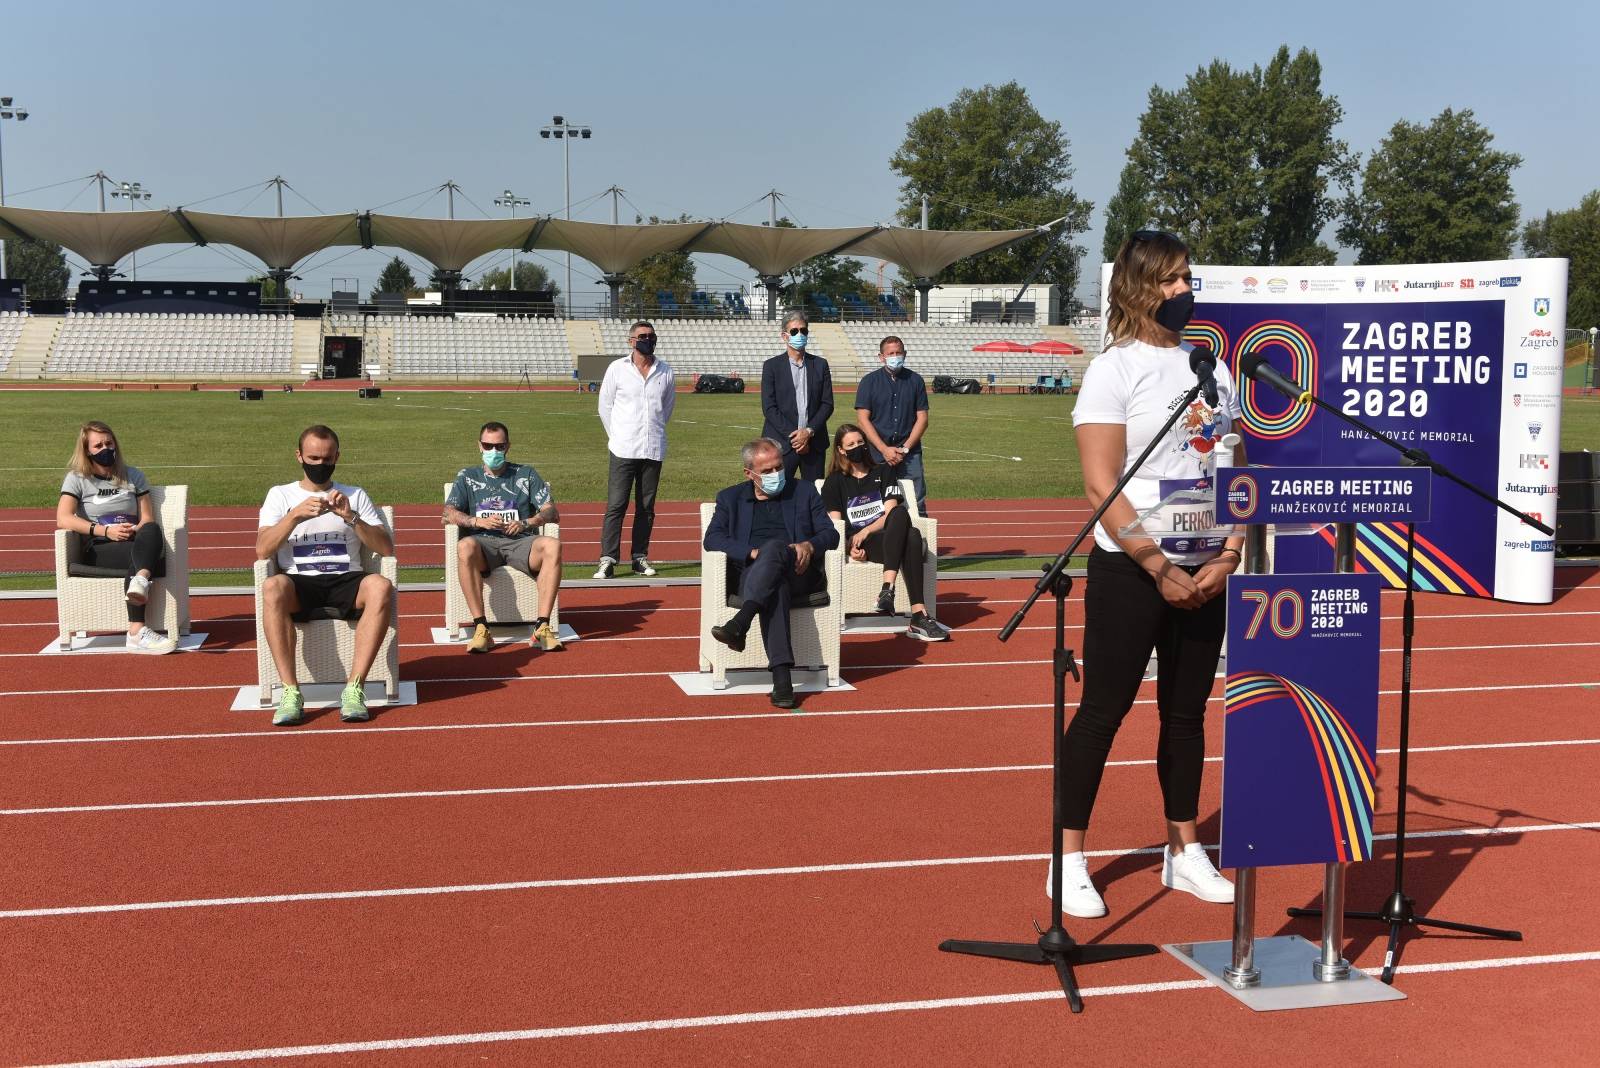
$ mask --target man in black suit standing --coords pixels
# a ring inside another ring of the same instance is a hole
[[[797,311],[787,315],[783,330],[786,352],[764,361],[762,373],[763,436],[781,443],[783,470],[793,478],[797,469],[801,478],[812,480],[824,477],[824,463],[828,445],[828,422],[834,407],[831,373],[826,358],[806,352],[810,326],[805,315]]]

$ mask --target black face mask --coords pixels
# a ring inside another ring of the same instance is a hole
[[[845,451],[845,455],[847,459],[856,464],[863,464],[867,462],[870,454],[867,446],[864,444]]]
[[[302,467],[308,481],[316,485],[322,485],[331,481],[335,468],[335,463],[321,463],[315,464],[302,462]]]
[[[105,467],[110,467],[114,464],[116,457],[116,448],[106,448],[89,455],[90,460],[97,465]]]
[[[649,356],[653,355],[656,345],[657,338],[652,337],[642,336],[634,340],[635,348],[642,355]]]
[[[1190,290],[1165,299],[1154,313],[1154,319],[1157,324],[1170,331],[1179,332],[1192,320],[1195,303],[1194,293]]]

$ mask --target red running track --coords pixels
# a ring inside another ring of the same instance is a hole
[[[442,596],[402,594],[402,669],[422,700],[351,728],[324,714],[298,731],[273,731],[265,714],[223,710],[254,672],[248,598],[198,598],[206,653],[50,661],[33,655],[52,635],[51,601],[5,602],[0,631],[0,941],[6,955],[0,1063],[57,1063],[98,1058],[323,1064],[1060,1064],[1064,1058],[1160,1065],[1199,1052],[1257,1063],[1301,1063],[1308,1049],[1411,1064],[1552,1064],[1587,1064],[1587,1021],[1600,975],[1600,921],[1587,906],[1600,847],[1597,633],[1600,577],[1564,569],[1556,604],[1534,608],[1424,596],[1418,627],[1409,891],[1437,915],[1523,927],[1520,945],[1431,934],[1404,944],[1403,1003],[1314,1012],[1253,1015],[1164,955],[1081,969],[1089,1009],[1072,1018],[1044,972],[937,953],[946,936],[1024,938],[1048,907],[1041,888],[1048,808],[1047,611],[1002,648],[992,636],[1028,588],[1018,581],[947,580],[940,613],[959,629],[948,646],[864,636],[845,640],[846,691],[812,696],[799,714],[774,712],[761,697],[686,698],[666,675],[695,664],[696,591],[682,587],[570,589],[563,614],[585,637],[557,655],[506,646],[483,658],[427,644]],[[1159,888],[1150,688],[1116,741],[1089,846],[1112,916],[1072,924],[1079,939],[1162,942],[1226,936],[1229,912]],[[1315,902],[1319,873],[1292,869],[1262,873],[1261,934],[1315,930],[1281,918],[1283,906]],[[1389,879],[1381,861],[1352,868],[1351,901],[1376,904]],[[1398,686],[1398,598],[1388,597],[1383,688]],[[1378,963],[1377,930],[1351,925],[1348,954],[1363,967]],[[1216,835],[1216,765],[1206,776],[1202,829]],[[1394,792],[1380,788],[1379,833],[1393,832]],[[1396,745],[1392,691],[1385,701],[1381,748]],[[1393,783],[1395,754],[1382,753],[1379,783]]]

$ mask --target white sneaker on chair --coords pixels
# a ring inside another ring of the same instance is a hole
[[[1203,846],[1197,843],[1186,845],[1183,852],[1175,856],[1167,849],[1163,847],[1162,886],[1189,893],[1205,901],[1216,903],[1232,903],[1234,899],[1234,885],[1218,872]]]
[[[1079,918],[1096,918],[1106,916],[1108,911],[1104,901],[1094,887],[1088,873],[1086,856],[1081,851],[1063,854],[1062,909],[1064,913]],[[1053,888],[1053,864],[1047,867],[1046,895],[1051,896]]]
[[[136,574],[129,579],[126,592],[126,600],[130,603],[136,605],[147,604],[151,580],[143,575]]]

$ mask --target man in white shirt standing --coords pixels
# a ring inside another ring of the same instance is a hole
[[[675,405],[674,376],[670,365],[655,356],[657,337],[653,324],[640,320],[629,329],[630,354],[609,364],[599,392],[599,415],[608,437],[609,464],[607,508],[602,526],[601,559],[593,578],[610,579],[620,558],[622,521],[631,495],[634,499],[635,511],[630,550],[633,572],[650,577],[656,573],[648,558],[657,491],[666,450],[666,426]]]
[[[303,700],[297,679],[294,623],[330,615],[357,622],[353,665],[341,698],[341,718],[348,723],[369,720],[363,685],[389,625],[393,588],[388,578],[363,572],[360,563],[361,547],[383,557],[394,553],[393,538],[364,489],[332,481],[339,454],[338,436],[331,428],[318,424],[301,432],[296,454],[305,476],[299,481],[272,487],[260,511],[256,549],[257,559],[277,558],[280,573],[268,578],[263,587],[263,629],[283,686],[273,721],[274,726],[295,726],[303,720]]]

